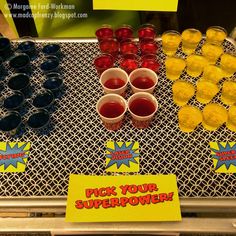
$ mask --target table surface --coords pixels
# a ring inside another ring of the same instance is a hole
[[[103,94],[93,63],[94,57],[100,53],[97,42],[93,40],[60,40],[38,40],[36,44],[39,55],[32,63],[33,71],[31,78],[31,84],[36,92],[41,87],[45,77],[39,67],[44,58],[41,47],[50,41],[58,42],[64,55],[61,65],[66,90],[64,95],[61,99],[56,101],[56,110],[51,117],[53,125],[52,129],[48,135],[39,135],[31,130],[27,130],[21,137],[9,138],[0,132],[0,141],[16,141],[31,142],[31,150],[25,173],[0,173],[0,197],[15,196],[13,197],[50,196],[55,197],[67,195],[69,173],[92,175],[105,175],[105,145],[108,140],[121,141],[138,141],[140,146],[140,172],[131,174],[166,174],[173,173],[177,175],[179,192],[180,197],[213,198],[236,197],[236,175],[214,173],[210,152],[209,141],[236,141],[236,133],[227,130],[225,126],[214,132],[209,132],[200,127],[195,131],[189,134],[181,132],[178,127],[177,114],[179,108],[173,103],[171,87],[173,83],[166,78],[163,64],[165,57],[161,49],[161,40],[157,42],[159,46],[158,58],[162,65],[160,69],[158,84],[154,94],[160,105],[159,109],[150,128],[142,130],[137,129],[132,126],[129,114],[127,113],[123,127],[116,132],[107,131],[102,124],[95,108],[97,101]],[[225,51],[236,52],[235,46],[227,40],[224,44]],[[9,70],[9,75],[2,82],[4,86],[3,97],[8,91],[6,82],[13,71]],[[199,78],[191,78],[184,72],[180,78],[185,80],[195,82]],[[193,98],[189,104],[197,106],[201,108],[205,107]],[[32,100],[28,99],[26,104],[29,114],[32,110]],[[176,53],[183,57],[187,57],[180,50]],[[212,100],[221,103],[218,95]],[[6,112],[1,106],[0,115]],[[126,98],[130,96],[130,86]],[[12,44],[16,47],[17,41]],[[29,115],[25,114],[24,120]]]

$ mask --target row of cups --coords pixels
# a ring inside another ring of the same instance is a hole
[[[142,92],[153,93],[154,90],[158,82],[158,77],[156,73],[151,70],[147,68],[140,68],[136,69],[133,71],[128,75],[123,69],[117,68],[112,68],[105,70],[101,75],[100,80],[99,80],[105,94],[109,94],[111,93],[120,95],[124,97],[126,96],[125,92],[127,88],[128,84],[130,84],[133,93]]]
[[[120,128],[124,119],[126,111],[129,110],[132,119],[132,123],[135,128],[141,129],[148,128],[154,116],[158,109],[158,103],[156,98],[152,94],[145,92],[137,92],[130,97],[127,102],[121,95],[115,94],[107,94],[101,97],[98,101],[96,106],[96,110],[100,117],[104,125],[107,130],[115,131]]]

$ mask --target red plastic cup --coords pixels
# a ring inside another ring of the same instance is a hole
[[[156,36],[156,30],[154,25],[150,24],[146,24],[142,25],[139,29],[138,32],[139,41],[145,40],[146,39],[150,39],[154,40]]]
[[[158,49],[157,43],[153,40],[142,40],[140,43],[140,47],[141,53],[142,55],[149,54],[156,54]]]
[[[143,55],[141,59],[141,67],[143,68],[147,68],[152,70],[157,73],[159,73],[160,65],[160,63],[158,61],[157,55],[153,54],[145,54],[147,55]]]
[[[115,94],[107,94],[99,99],[98,103],[97,101],[96,109],[106,129],[114,131],[119,129],[121,127],[124,116],[127,109],[127,105],[126,101],[122,96]]]
[[[103,25],[102,27],[96,30],[95,34],[99,42],[100,41],[108,38],[112,38],[113,36],[113,30],[111,26],[109,25]]]
[[[115,30],[115,35],[116,39],[120,42],[125,39],[132,38],[133,38],[133,28],[129,25],[124,25]]]
[[[124,55],[123,55],[120,61],[120,68],[121,68],[127,72],[129,74],[134,70],[138,68],[139,66],[139,56],[138,56],[134,54],[126,54]]]
[[[100,76],[102,73],[103,72],[107,69],[112,68],[114,65],[114,57],[112,55],[108,54],[102,54],[98,56],[94,59],[94,64],[97,71]]]
[[[119,44],[116,39],[110,38],[109,39],[105,39],[101,41],[100,40],[99,46],[102,53],[105,53],[110,54],[115,57],[118,55],[119,51]]]
[[[137,128],[142,129],[147,128],[149,127],[154,116],[158,108],[158,103],[155,97],[149,93],[143,92],[139,92],[134,94],[128,99],[128,110],[130,111],[132,119],[132,124]]]
[[[123,40],[120,44],[120,51],[122,55],[129,54],[137,54],[138,52],[138,45],[136,43],[129,39],[125,40]]]

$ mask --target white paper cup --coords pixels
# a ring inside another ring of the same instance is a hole
[[[158,104],[157,100],[152,94],[144,92],[140,92],[133,94],[128,100],[128,109],[131,114],[132,118],[132,122],[135,127],[141,129],[149,127],[150,124],[154,116],[158,109]],[[147,103],[151,103],[154,107],[153,111],[150,114],[150,111],[148,112],[149,107]],[[136,106],[138,108],[139,112],[134,112],[135,109],[132,108]],[[144,101],[148,101],[141,104],[140,102],[137,102],[141,100]],[[136,105],[133,104],[134,101],[136,101]],[[139,113],[141,112],[142,114]],[[146,115],[144,114],[147,113]]]
[[[154,90],[156,86],[158,81],[158,77],[156,73],[150,69],[146,68],[141,68],[134,70],[129,76],[129,80],[133,93],[142,92],[153,93]],[[137,88],[133,83],[134,80],[139,77],[147,77],[151,79],[153,81],[154,85],[148,88]]]
[[[98,100],[96,107],[97,112],[99,115],[106,129],[114,131],[119,129],[121,127],[124,116],[127,109],[127,103],[125,99],[121,96],[116,94],[109,94],[105,95]],[[115,104],[122,106],[123,110],[122,112],[117,111],[115,105],[111,105],[112,103]],[[108,111],[109,115],[106,114],[108,113],[104,114],[104,109],[107,111]],[[106,110],[104,107],[105,104],[106,108]]]
[[[100,78],[100,84],[101,84],[103,89],[106,95],[111,93],[120,95],[124,97],[128,82],[128,74],[123,70],[119,68],[111,68],[106,70],[102,73],[102,74]],[[114,88],[114,89],[106,87],[105,83],[112,78],[117,79],[117,78],[121,79],[124,83],[124,85],[118,88]]]

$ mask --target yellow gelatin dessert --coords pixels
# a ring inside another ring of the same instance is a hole
[[[210,131],[214,131],[216,130],[226,122],[228,118],[228,114],[226,108],[225,109],[222,105],[214,103],[210,103],[205,106],[203,110],[203,120],[202,124],[205,129]]]
[[[221,57],[220,66],[223,72],[224,77],[229,77],[233,75],[236,71],[236,56],[228,53],[224,53]]]
[[[208,43],[205,43],[202,47],[202,55],[207,59],[209,63],[215,64],[218,59],[224,52],[222,47],[220,46]]]
[[[202,56],[201,55],[191,54],[193,55],[189,55],[186,60],[187,72],[187,74],[193,77],[197,77],[200,76],[203,71],[205,66],[208,65],[208,61]]]
[[[195,88],[194,85],[186,81],[180,80],[176,80],[178,81],[175,81],[172,87],[173,95],[173,99],[174,103],[180,106],[186,105],[190,99],[194,96],[195,92]]]
[[[234,105],[230,107],[228,111],[228,120],[226,124],[227,128],[232,131],[236,132],[236,105]]]
[[[223,76],[221,68],[215,65],[207,65],[205,68],[204,66],[203,75],[202,79],[216,84],[223,78]]]
[[[171,56],[175,54],[178,48],[181,41],[181,36],[179,32],[172,30],[171,30],[164,32],[162,35],[162,47],[163,51],[166,55]]]
[[[219,45],[221,45],[224,40],[227,36],[227,33],[225,29],[219,26],[211,26],[213,27],[209,27],[206,32],[206,41],[212,43]]]
[[[221,99],[222,102],[227,105],[232,105],[232,104],[236,103],[236,82],[232,81],[225,81],[223,84]]]
[[[191,106],[187,105],[182,107],[181,107],[178,113],[178,117],[179,127],[183,132],[192,132],[202,121],[202,113],[198,108]]]
[[[186,63],[184,59],[176,57],[167,57],[167,58],[165,62],[166,72],[166,76],[168,79],[173,81],[179,79],[180,76],[184,69],[185,69]]]
[[[196,97],[197,101],[198,101],[204,104],[209,103],[213,98],[219,91],[219,87],[215,84],[211,82],[209,82],[205,80],[199,80],[197,83],[197,88]]]

